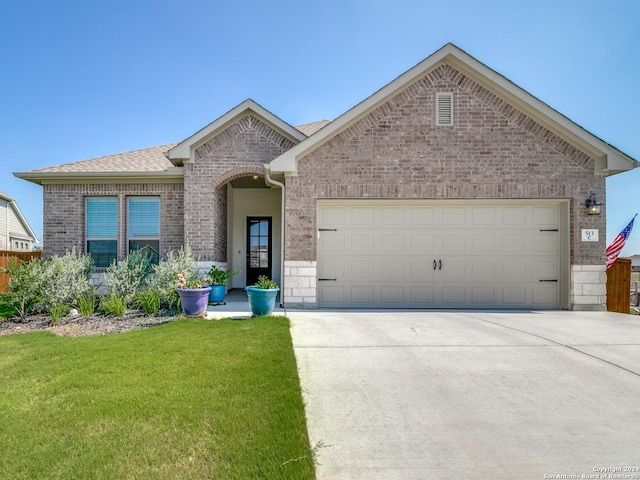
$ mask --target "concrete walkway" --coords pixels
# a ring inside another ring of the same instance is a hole
[[[317,452],[318,480],[359,479],[420,479],[463,478],[482,479],[607,478],[597,469],[640,468],[640,317],[603,312],[355,312],[288,311],[306,407],[310,439]],[[640,471],[620,472],[631,476],[640,479]]]

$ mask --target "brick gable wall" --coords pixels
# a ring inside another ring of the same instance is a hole
[[[294,146],[293,142],[254,116],[246,115],[196,149],[194,153],[194,162],[185,164],[185,241],[190,244],[194,253],[204,261],[227,262],[227,191],[226,184],[236,178],[256,174],[264,177],[264,165]]]
[[[426,75],[299,161],[297,176],[287,178],[286,231],[286,261],[316,261],[316,200],[334,198],[497,199],[571,199],[571,264],[598,265],[603,264],[605,216],[591,217],[585,215],[583,203],[590,193],[605,201],[605,179],[594,175],[594,160],[589,157],[453,68],[444,65]],[[435,92],[454,92],[454,127],[435,126]],[[580,242],[580,228],[598,228],[602,233],[600,242]]]

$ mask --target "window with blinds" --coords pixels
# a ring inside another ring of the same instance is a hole
[[[85,212],[86,228],[86,237],[87,253],[93,258],[95,267],[100,268],[107,268],[117,257],[118,212],[118,200],[114,197],[86,198]]]
[[[453,93],[447,92],[436,93],[436,125],[441,126],[453,126]]]
[[[160,199],[157,197],[128,197],[128,212],[127,231],[129,252],[139,250],[151,257],[152,263],[158,264],[160,256],[159,247],[160,213]]]

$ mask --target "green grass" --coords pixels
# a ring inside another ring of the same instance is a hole
[[[315,479],[312,450],[308,442],[303,406],[287,318],[264,317],[245,321],[231,320],[213,321],[186,319],[147,329],[120,334],[78,338],[64,338],[45,332],[0,337],[0,478],[23,479],[258,479]]]

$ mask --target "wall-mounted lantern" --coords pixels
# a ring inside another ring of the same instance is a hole
[[[595,194],[591,194],[589,198],[585,201],[585,206],[589,215],[600,215],[601,213],[601,203],[597,201],[596,196]]]

